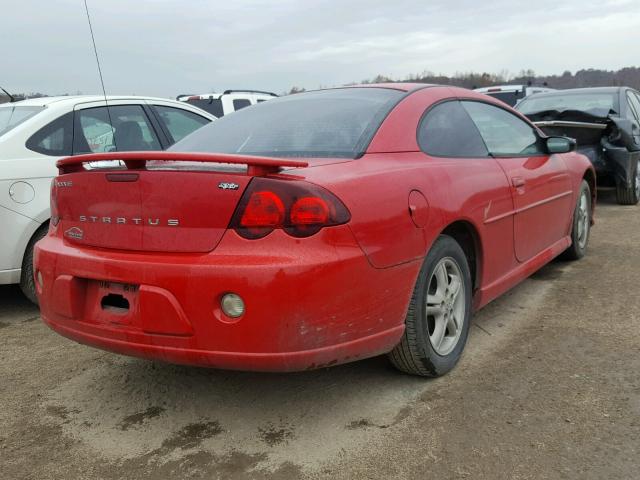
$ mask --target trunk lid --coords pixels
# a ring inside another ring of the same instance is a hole
[[[129,152],[71,157],[58,162],[61,173],[54,182],[59,227],[66,240],[75,244],[102,248],[141,251],[186,253],[207,252],[214,249],[222,237],[241,197],[253,176],[276,171],[283,166],[307,166],[302,162],[282,161],[267,159],[197,154],[181,154],[170,152],[146,152],[129,157]],[[128,168],[85,170],[82,164],[91,162],[123,159]],[[247,164],[231,167],[213,164],[221,161],[233,164]],[[183,163],[191,168],[175,168]]]

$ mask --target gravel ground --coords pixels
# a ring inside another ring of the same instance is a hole
[[[314,372],[281,375],[217,371],[168,365],[127,358],[82,346],[56,335],[41,323],[37,309],[24,300],[16,287],[0,287],[0,477],[4,479],[137,479],[187,478],[204,479],[374,478],[441,479],[640,479],[640,232],[640,207],[620,207],[606,194],[599,207],[588,256],[578,263],[554,262],[477,314],[467,348],[459,367],[442,379],[426,380],[397,374],[383,357]]]

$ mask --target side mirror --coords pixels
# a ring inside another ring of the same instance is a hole
[[[547,149],[548,153],[552,154],[563,153],[568,153],[576,150],[577,146],[576,140],[566,137],[550,137],[546,139]]]

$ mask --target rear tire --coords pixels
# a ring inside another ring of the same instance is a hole
[[[405,332],[400,342],[389,355],[391,362],[397,369],[410,374],[431,377],[444,375],[454,367],[460,358],[467,339],[471,317],[472,282],[466,255],[460,246],[452,237],[440,235],[428,254],[420,271],[408,309]]]
[[[618,184],[616,190],[617,198],[617,202],[622,205],[636,205],[640,200],[640,161],[638,161],[632,183],[631,187],[627,188]]]
[[[48,224],[36,231],[36,232],[30,240],[24,255],[22,265],[20,287],[25,296],[34,304],[38,305],[34,276],[33,265],[34,245],[47,234],[48,228]]]
[[[570,247],[562,253],[561,258],[567,260],[577,260],[581,258],[585,255],[588,244],[590,234],[592,205],[592,200],[591,191],[588,183],[583,179],[573,215],[573,219],[571,237],[572,243]]]

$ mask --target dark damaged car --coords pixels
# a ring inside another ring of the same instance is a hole
[[[640,199],[640,93],[628,87],[602,87],[592,88],[572,89],[532,95],[522,100],[516,108],[531,120],[549,136],[567,136],[576,139],[578,146],[578,151],[588,157],[597,171],[599,187],[616,187],[618,204],[635,205]]]

